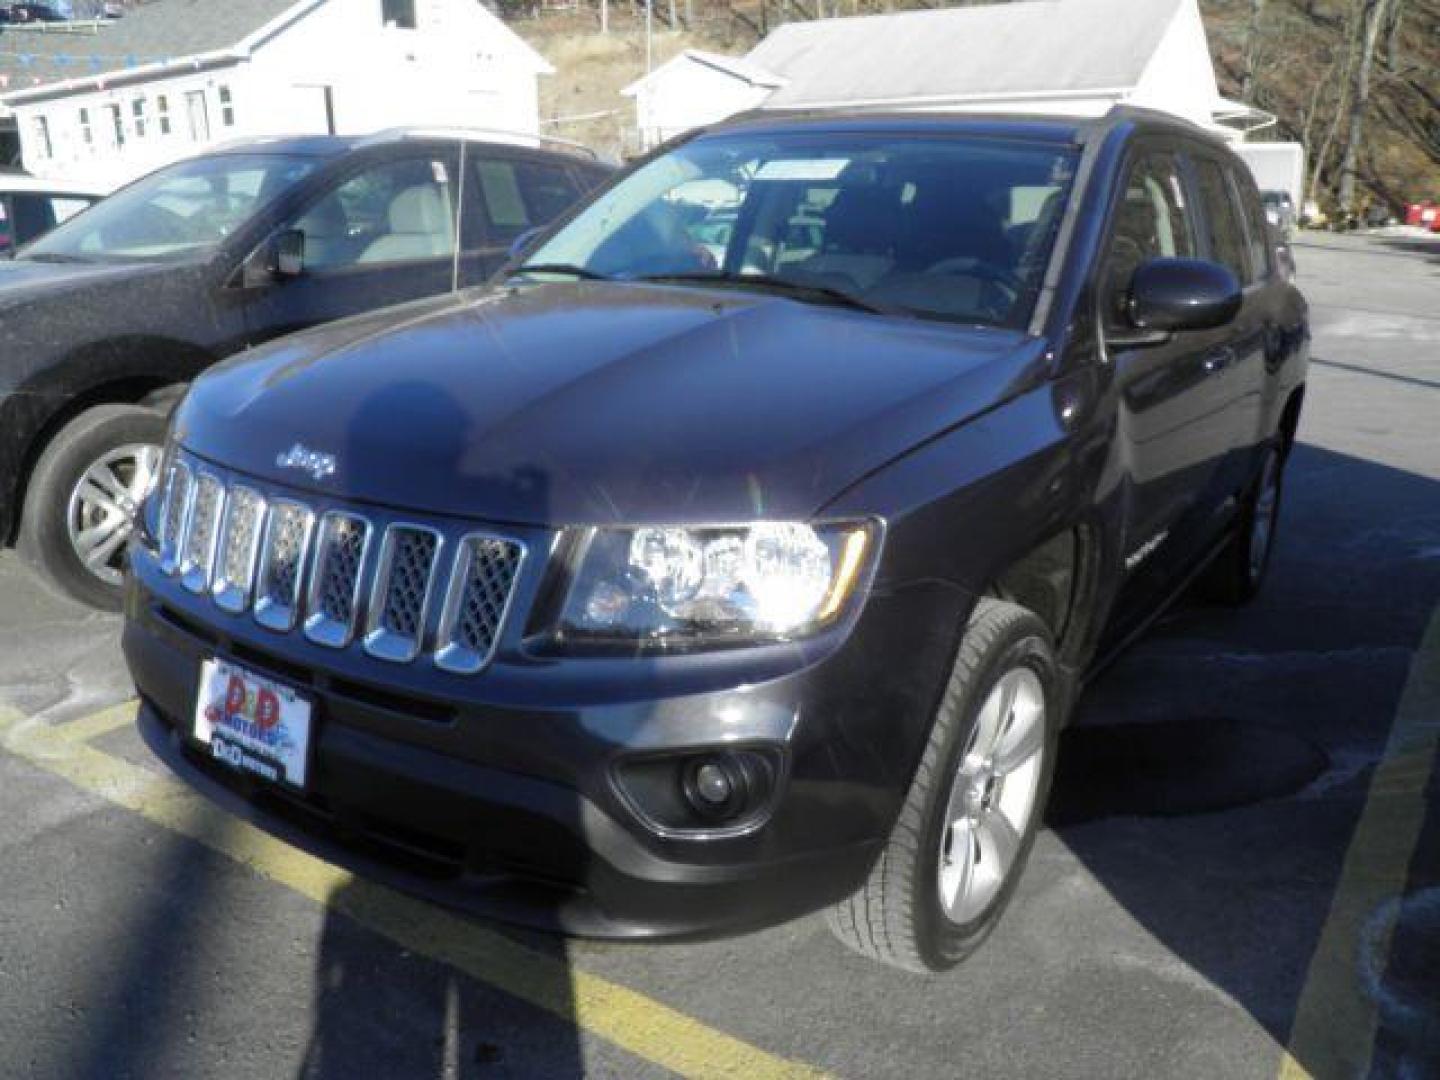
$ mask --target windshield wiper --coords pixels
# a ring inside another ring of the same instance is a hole
[[[899,313],[894,309],[872,303],[842,289],[816,283],[808,283],[771,275],[705,272],[646,275],[631,280],[660,283],[692,283],[749,288],[782,293],[803,301],[824,302],[873,313],[891,315]]]
[[[533,264],[522,264],[514,273],[544,273],[569,275],[584,280],[610,280],[608,275],[578,265],[566,263],[537,263]]]
[[[67,264],[78,264],[90,261],[82,257],[67,254],[42,252],[31,254],[22,253],[16,256],[15,261],[32,261],[44,263]]]

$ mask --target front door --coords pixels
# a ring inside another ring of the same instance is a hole
[[[1176,153],[1155,149],[1141,151],[1132,161],[1113,219],[1100,281],[1105,346],[1119,398],[1114,458],[1123,523],[1120,557],[1123,580],[1111,626],[1121,635],[1152,609],[1214,538],[1224,497],[1222,471],[1232,440],[1222,380],[1226,370],[1229,329],[1179,332],[1160,340],[1134,331],[1126,312],[1131,277],[1141,264],[1156,257],[1199,257],[1200,220],[1184,170]]]
[[[189,131],[192,142],[202,145],[208,144],[210,140],[210,128],[208,114],[208,107],[205,90],[189,91],[185,95]]]
[[[458,152],[453,145],[410,147],[359,165],[341,174],[278,230],[298,230],[304,237],[304,268],[299,276],[275,280],[249,290],[245,306],[252,341],[256,343],[332,320],[451,291],[456,277],[456,216],[461,197]]]

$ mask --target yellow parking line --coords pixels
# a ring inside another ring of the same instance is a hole
[[[766,1052],[617,983],[570,967],[564,960],[537,951],[433,905],[351,875],[221,811],[170,774],[152,773],[86,745],[75,724],[63,728],[27,721],[0,706],[0,747],[160,826],[198,842],[324,906],[336,897],[336,909],[412,952],[429,957],[547,1011],[632,1053],[687,1077],[818,1077],[819,1071]],[[99,730],[113,730],[113,709],[78,723]]]
[[[54,730],[56,737],[68,742],[88,742],[123,727],[132,726],[135,719],[136,706],[134,702],[125,702],[84,718],[56,726]]]
[[[1287,1051],[1279,1069],[1280,1080],[1301,1080],[1312,1075],[1368,1076],[1378,1026],[1377,1003],[1361,989],[1357,973],[1362,925],[1383,902],[1402,895],[1426,811],[1425,793],[1440,743],[1440,614],[1438,610],[1432,617],[1410,670],[1383,758],[1372,776],[1366,801],[1345,856],[1341,875],[1299,999]],[[1376,945],[1375,969],[1382,973],[1388,963],[1394,924],[1386,926]]]

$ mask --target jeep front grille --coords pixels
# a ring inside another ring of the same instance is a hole
[[[313,515],[306,506],[292,501],[278,501],[271,504],[261,549],[255,604],[255,619],[271,630],[290,631],[296,622],[304,558],[309,544]]]
[[[307,606],[306,635],[313,641],[336,648],[347,646],[352,635],[359,598],[361,572],[369,542],[370,524],[363,518],[339,512],[329,512],[321,520]]]
[[[443,668],[460,673],[471,673],[484,667],[489,661],[507,612],[514,585],[523,557],[523,548],[513,542],[488,535],[471,534],[461,540],[439,633],[436,663]]]
[[[437,667],[458,674],[478,673],[491,662],[507,619],[527,549],[519,540],[478,532],[452,533],[445,527],[398,520],[386,522],[346,509],[315,506],[241,482],[227,482],[222,473],[179,457],[168,471],[157,519],[161,569],[195,593],[208,593],[218,608],[234,616],[249,613],[258,624],[277,633],[301,632],[311,642],[336,650],[355,646],[379,660],[407,664],[428,651]]]

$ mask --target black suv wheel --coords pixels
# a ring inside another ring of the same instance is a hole
[[[104,404],[84,411],[58,432],[43,452],[29,480],[18,545],[22,555],[53,583],[80,602],[108,610],[120,609],[127,547],[136,512],[159,471],[166,420],[161,413],[132,405]]]

